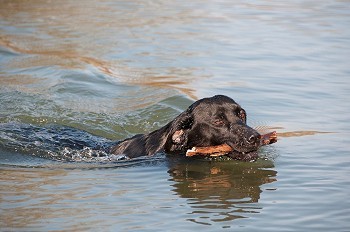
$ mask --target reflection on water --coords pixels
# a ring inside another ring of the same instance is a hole
[[[2,178],[2,201],[6,201],[8,204],[2,204],[2,210],[7,212],[1,214],[2,226],[3,228],[27,228],[37,223],[37,221],[44,219],[54,218],[65,213],[71,213],[72,209],[74,213],[78,213],[82,210],[69,208],[65,209],[58,209],[52,206],[57,202],[61,200],[75,198],[74,196],[79,193],[75,191],[68,192],[60,191],[60,194],[53,195],[45,191],[52,186],[59,186],[63,177],[67,175],[66,171],[62,170],[53,170],[49,172],[36,172],[17,169],[11,170],[0,170]],[[23,203],[27,203],[27,207],[19,207]]]
[[[235,219],[248,217],[252,213],[259,213],[262,207],[253,203],[259,202],[261,190],[261,185],[276,181],[277,172],[273,169],[273,162],[260,160],[256,164],[238,163],[214,162],[206,165],[204,161],[192,162],[185,161],[186,163],[179,163],[170,168],[169,172],[172,177],[171,180],[175,182],[173,191],[178,195],[186,199],[192,210],[189,220],[197,223],[210,225],[214,222],[220,222],[231,221]]]
[[[194,90],[188,87],[188,83],[195,82],[202,78],[208,76],[197,67],[188,63],[169,67],[168,63],[172,63],[180,57],[191,57],[196,56],[198,52],[188,50],[184,55],[178,47],[187,34],[193,35],[193,32],[186,31],[179,33],[173,31],[171,26],[162,26],[171,21],[175,27],[178,23],[175,19],[182,18],[185,22],[188,17],[190,21],[194,20],[183,11],[189,6],[180,7],[175,15],[171,16],[162,11],[156,9],[165,7],[171,9],[171,3],[169,7],[160,2],[151,4],[140,1],[136,1],[130,4],[120,2],[117,7],[113,7],[110,2],[100,1],[87,1],[83,8],[79,2],[69,1],[61,3],[41,1],[37,2],[10,1],[3,3],[4,8],[0,9],[4,22],[2,26],[3,33],[0,38],[0,44],[6,51],[21,56],[5,65],[10,69],[32,69],[33,67],[56,66],[67,69],[88,69],[92,71],[97,70],[105,75],[115,78],[129,84],[135,84],[156,87],[175,88],[194,98]],[[175,54],[156,53],[149,49],[153,46],[162,46],[162,41],[155,42],[154,34],[150,30],[152,26],[170,35],[173,41],[161,50],[168,51]],[[157,63],[155,68],[147,64],[153,60],[146,60],[153,56],[161,59],[164,64]],[[138,56],[139,62],[135,63],[132,56]],[[11,26],[16,24],[16,29]],[[148,11],[154,12],[149,15]]]
[[[36,228],[47,229],[70,229],[83,230],[91,228],[127,230],[136,227],[140,229],[152,229],[154,219],[161,228],[175,228],[179,221],[184,220],[195,223],[185,228],[192,228],[195,224],[208,225],[218,224],[230,229],[234,219],[243,218],[248,218],[253,214],[261,212],[262,206],[258,204],[263,185],[276,181],[276,172],[271,161],[260,160],[253,164],[238,162],[213,162],[173,158],[151,159],[124,167],[90,166],[79,165],[75,168],[71,165],[50,168],[2,168],[0,172],[2,179],[2,200],[1,207],[6,213],[1,215],[2,229]],[[175,196],[185,201],[174,200]],[[185,203],[190,207],[180,207]],[[103,220],[97,215],[103,214]],[[42,223],[49,220],[50,224]],[[141,224],[140,221],[149,221]],[[65,223],[61,224],[62,219]]]

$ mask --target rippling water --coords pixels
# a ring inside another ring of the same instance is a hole
[[[350,2],[346,1],[204,1],[179,2],[175,1],[16,1],[0,0],[0,212],[0,228],[5,231],[92,230],[133,231],[185,231],[198,229],[209,231],[228,230],[251,231],[350,231],[350,180],[350,132]],[[146,133],[165,125],[195,100],[216,94],[225,94],[239,102],[248,111],[248,124],[260,129],[276,128],[280,138],[279,142],[260,150],[260,159],[252,163],[190,159],[159,154],[153,157],[125,161],[122,157],[113,157],[86,145],[96,147],[140,133]],[[73,141],[77,146],[69,148],[64,145]]]

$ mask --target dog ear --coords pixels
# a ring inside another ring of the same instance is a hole
[[[180,144],[182,143],[184,139],[185,131],[182,129],[178,130],[177,130],[173,133],[172,138],[172,142],[175,144]]]
[[[176,130],[172,131],[172,142],[175,144],[184,144],[184,141],[187,140],[187,136],[188,130],[192,128],[193,122],[193,118],[191,114],[187,111],[185,111],[185,112],[181,114],[174,120],[174,124],[171,126]]]
[[[193,118],[192,113],[188,110],[186,110],[186,111],[182,113],[176,118],[175,119],[173,123],[173,128],[180,129],[190,129],[192,126],[194,121]]]
[[[170,132],[167,140],[165,146],[165,151],[167,152],[174,153],[183,151],[186,147],[188,138],[188,133],[191,128],[192,128],[193,122],[193,118],[191,114],[187,111],[185,111],[176,118],[175,119],[171,125]]]

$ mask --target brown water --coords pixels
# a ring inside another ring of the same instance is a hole
[[[350,226],[350,122],[350,1],[233,1],[72,1],[0,1],[0,231],[96,231],[186,231],[199,229],[205,231],[350,231]],[[279,142],[260,150],[260,159],[253,163],[230,161],[224,162],[173,157],[159,154],[151,158],[142,158],[130,161],[118,161],[119,157],[92,157],[93,150],[66,149],[62,143],[54,144],[58,132],[71,127],[69,138],[79,138],[81,142],[97,144],[121,139],[156,129],[170,121],[195,100],[216,94],[225,94],[239,102],[248,111],[248,123],[262,130],[277,129],[280,138]],[[54,153],[49,149],[61,149]]]

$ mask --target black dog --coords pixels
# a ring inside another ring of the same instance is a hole
[[[252,159],[260,145],[261,135],[255,130],[246,125],[246,120],[247,116],[245,110],[231,98],[221,95],[216,96],[199,100],[192,104],[187,110],[163,127],[148,134],[140,134],[125,140],[111,147],[110,152],[114,154],[123,154],[131,158],[147,155],[152,155],[159,152],[163,152],[171,154],[185,154],[187,150],[193,147],[206,146],[213,146],[225,143],[233,148],[232,157],[237,159],[248,160]]]

